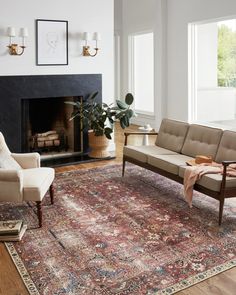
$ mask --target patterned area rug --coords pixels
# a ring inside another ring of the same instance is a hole
[[[0,205],[0,219],[23,218],[30,228],[25,235],[22,242],[6,244],[20,270],[26,271],[20,263],[21,259],[40,294],[54,295],[65,294],[102,294],[106,295],[143,294],[172,294],[178,291],[219,273],[236,265],[236,208],[231,201],[226,203],[222,228],[218,226],[218,202],[199,193],[194,194],[194,207],[190,210],[182,198],[182,186],[147,170],[130,165],[124,178],[120,177],[121,173],[121,166],[107,166],[103,168],[76,171],[57,174],[55,186],[56,190],[56,201],[53,206],[49,205],[49,199],[45,198],[44,215],[44,225],[43,229],[37,229],[37,219],[33,210],[27,205],[16,205],[6,204]],[[33,283],[29,282],[32,289],[32,294],[39,294],[33,287]]]

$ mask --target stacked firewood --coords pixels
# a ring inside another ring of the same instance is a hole
[[[39,133],[34,135],[33,138],[33,148],[37,148],[52,147],[56,147],[60,146],[60,142],[59,135],[57,131],[48,131],[44,133]]]

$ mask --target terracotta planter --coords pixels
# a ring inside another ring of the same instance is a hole
[[[110,154],[107,150],[109,143],[109,139],[107,139],[105,135],[101,136],[95,136],[93,131],[89,131],[88,134],[89,139],[89,143],[90,151],[88,155],[93,158],[106,158],[110,156]]]

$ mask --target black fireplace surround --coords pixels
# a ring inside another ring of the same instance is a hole
[[[22,100],[28,99],[51,98],[66,97],[78,97],[82,96],[85,99],[89,94],[95,91],[99,92],[97,99],[100,103],[102,100],[102,74],[75,74],[73,75],[44,75],[22,76],[0,76],[0,130],[3,134],[9,148],[12,152],[24,152],[24,144],[22,138],[23,127],[22,116]]]

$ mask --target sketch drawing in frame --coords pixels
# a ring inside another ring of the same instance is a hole
[[[36,65],[68,65],[68,21],[60,20],[51,20],[37,19],[36,22]]]

